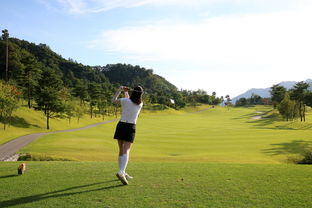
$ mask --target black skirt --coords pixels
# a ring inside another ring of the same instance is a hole
[[[136,129],[136,124],[129,123],[123,122],[122,123],[121,121],[117,124],[116,129],[114,136],[114,139],[117,139],[127,141],[133,143],[134,141]]]

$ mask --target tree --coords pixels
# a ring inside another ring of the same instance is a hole
[[[271,88],[270,95],[271,93],[271,98],[273,103],[273,107],[276,108],[279,103],[284,99],[286,91],[287,91],[286,88],[277,84],[278,85],[273,85]]]
[[[90,109],[90,113],[92,119],[93,116],[93,111],[95,106],[96,108],[98,100],[101,94],[100,87],[100,85],[96,83],[93,82],[89,84],[88,89],[89,98],[90,100],[89,99]]]
[[[80,99],[80,104],[81,106],[88,97],[88,86],[82,81],[84,80],[77,80],[74,87],[73,91],[75,96],[79,97]]]
[[[284,98],[277,107],[277,108],[279,112],[286,120],[286,121],[293,120],[297,115],[296,110],[297,110],[295,101],[291,100],[288,92],[286,92]]]
[[[68,120],[70,125],[71,121],[71,118],[75,116],[76,114],[75,115],[75,110],[76,110],[74,102],[71,101],[69,102],[64,103],[64,110],[65,116]]]
[[[3,30],[2,31],[2,39],[6,41],[6,63],[5,76],[5,80],[8,81],[8,59],[9,55],[8,50],[8,46],[9,34],[7,29]]]
[[[15,86],[9,84],[5,84],[1,82],[0,83],[0,121],[1,119],[4,125],[4,131],[6,128],[6,126],[12,115],[13,111],[17,109],[18,103],[18,97],[20,94],[20,93]]]
[[[21,62],[22,57],[24,57],[23,51],[25,51],[13,43],[12,44],[11,37],[8,42],[4,40],[0,40],[0,75],[2,79],[7,81],[11,79],[16,79],[16,74],[15,74],[17,70],[21,70],[23,68],[23,64]],[[8,51],[8,57],[6,53],[6,52]]]
[[[101,96],[98,101],[97,104],[98,110],[99,108],[99,112],[102,116],[103,121],[104,120],[106,108],[107,108],[107,103],[106,99]]]
[[[38,84],[38,79],[40,78],[41,74],[41,70],[39,69],[39,65],[38,63],[32,55],[28,53],[24,53],[22,60],[24,67],[17,80],[19,84],[23,89],[25,95],[27,95],[28,106],[30,109],[32,105],[31,102],[33,98],[35,91],[35,89]]]
[[[246,106],[247,104],[247,99],[244,97],[240,98],[240,99],[236,101],[235,105],[238,106]]]
[[[229,111],[229,107],[232,105],[230,95],[227,95],[225,96],[226,100],[225,104],[228,108]]]
[[[305,96],[305,101],[304,101],[306,105],[312,107],[312,92],[310,91],[306,93]]]
[[[251,97],[250,98],[250,104],[253,105],[261,104],[261,98],[262,100],[261,96],[260,96],[256,94],[252,93]]]
[[[298,82],[290,91],[290,97],[291,99],[296,101],[298,105],[298,110],[300,118],[300,120],[305,122],[305,102],[304,104],[306,93],[308,92],[307,90],[309,86],[309,84],[302,81],[300,82]]]
[[[74,109],[75,117],[77,117],[77,123],[79,123],[79,121],[83,116],[85,112],[84,106],[78,105],[76,105]]]
[[[62,82],[59,76],[51,69],[47,69],[43,70],[41,79],[39,80],[39,84],[36,88],[35,98],[38,106],[38,109],[43,111],[46,117],[47,129],[50,129],[49,123],[49,119],[60,115],[60,113],[64,112],[65,107],[63,102],[61,98]]]

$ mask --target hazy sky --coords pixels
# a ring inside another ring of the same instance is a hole
[[[8,29],[11,37],[15,37],[37,43],[45,43],[65,58],[71,58],[87,65],[103,65],[117,63],[127,63],[153,69],[155,73],[161,75],[179,88],[195,90],[204,88],[210,95],[214,90],[219,96],[229,94],[233,97],[251,88],[262,88],[269,87],[282,81],[301,81],[312,77],[312,0],[306,0],[84,0],[0,0],[0,29]]]

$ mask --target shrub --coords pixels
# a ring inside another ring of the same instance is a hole
[[[72,160],[65,158],[58,158],[45,155],[33,155],[28,153],[26,154],[20,155],[18,159],[18,161],[72,161]]]
[[[299,160],[298,163],[299,164],[312,164],[312,150],[310,151],[306,151],[303,156],[303,159]]]

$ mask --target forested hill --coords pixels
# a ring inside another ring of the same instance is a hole
[[[134,66],[127,64],[109,64],[104,67],[99,66],[93,67],[97,70],[102,72],[108,79],[112,83],[117,83],[121,85],[128,86],[134,86],[139,85],[144,86],[145,90],[148,94],[154,94],[158,96],[162,96],[171,95],[175,97],[177,93],[177,89],[174,85],[169,82],[164,78],[156,74],[154,74],[152,69],[146,69],[139,66]]]
[[[76,62],[71,59],[67,60],[50,49],[48,45],[42,44],[37,45],[24,40],[20,40],[15,38],[11,38],[12,47],[16,54],[15,58],[19,57],[23,59],[21,56],[25,55],[25,49],[29,54],[26,55],[34,56],[42,66],[54,69],[61,77],[66,86],[72,87],[77,79],[81,79],[85,81],[92,82],[101,83],[120,84],[128,86],[136,86],[138,83],[144,86],[148,92],[152,93],[156,92],[165,91],[168,93],[176,92],[177,88],[162,77],[153,73],[153,69],[146,69],[139,66],[134,66],[127,64],[110,64],[103,66],[90,67]]]
[[[107,78],[101,73],[95,70],[91,67],[80,64],[70,59],[68,61],[61,56],[54,52],[45,44],[41,44],[37,45],[24,40],[20,40],[16,38],[10,38],[9,51],[10,51],[9,62],[9,67],[10,71],[9,75],[12,79],[17,78],[18,72],[19,71],[28,64],[26,59],[34,59],[32,64],[36,64],[38,68],[45,68],[54,70],[57,74],[61,76],[65,86],[69,87],[73,87],[79,79],[90,82],[103,83],[109,82]],[[4,55],[4,50],[0,50],[1,57],[5,56]],[[1,68],[5,68],[2,65]],[[2,48],[4,47],[2,43]],[[5,64],[1,62],[3,65]],[[3,72],[2,75],[3,78]]]
[[[105,66],[95,66],[93,67],[81,64],[71,59],[65,59],[60,55],[51,50],[46,44],[36,44],[15,38],[9,38],[9,67],[8,75],[9,79],[13,80],[22,85],[21,77],[23,77],[27,67],[32,69],[32,73],[39,73],[43,70],[53,70],[61,79],[65,87],[70,89],[79,97],[88,97],[86,96],[77,94],[82,88],[88,88],[88,85],[100,85],[107,90],[111,94],[118,85],[123,85],[131,87],[141,84],[150,97],[150,100],[155,103],[161,103],[165,104],[169,102],[169,98],[175,99],[179,105],[183,105],[181,97],[176,87],[161,76],[154,74],[152,69],[148,69],[138,66],[134,66],[127,64],[109,64]],[[5,60],[5,43],[2,39],[0,42],[0,59]],[[1,74],[0,73],[1,79],[5,79],[5,61],[0,62]]]

